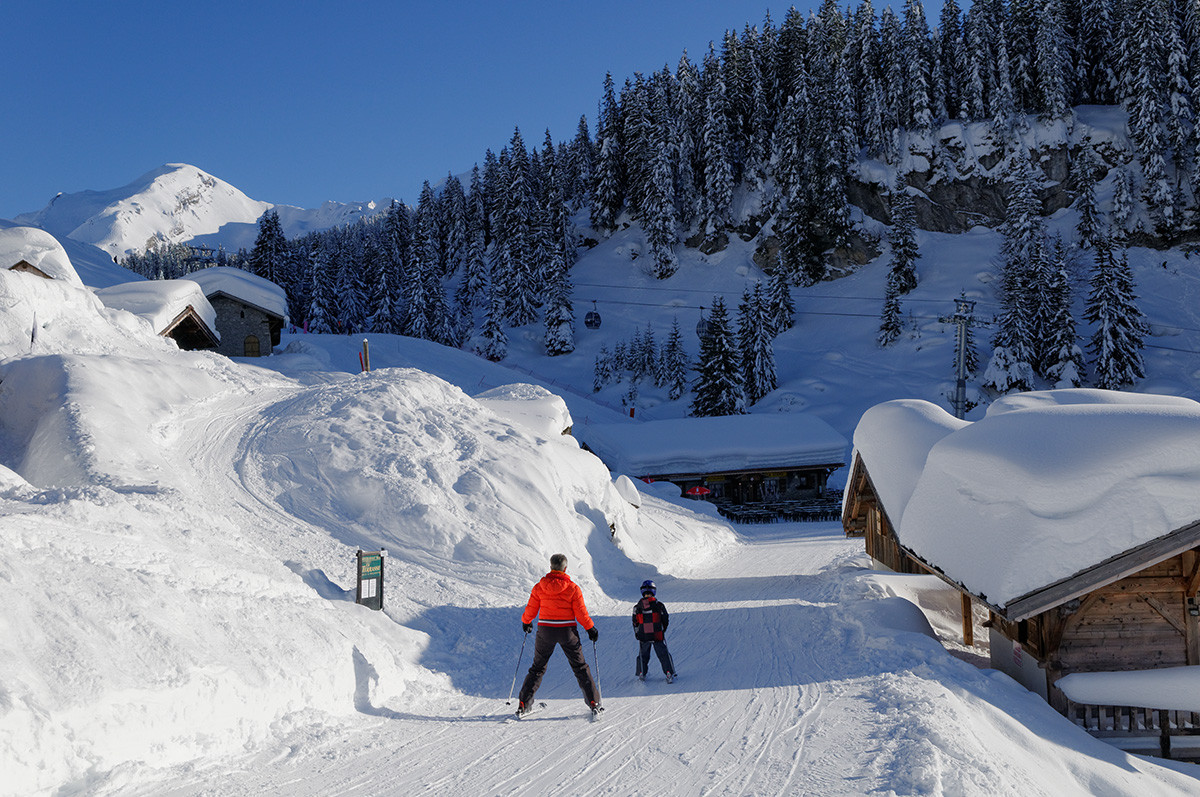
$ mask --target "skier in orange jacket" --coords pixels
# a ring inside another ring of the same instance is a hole
[[[524,633],[532,632],[534,618],[538,616],[538,627],[534,650],[534,659],[519,693],[518,716],[527,713],[556,646],[561,646],[573,670],[587,705],[594,711],[599,709],[597,689],[584,655],[576,624],[582,624],[593,643],[598,637],[598,631],[586,608],[581,589],[566,573],[567,557],[561,553],[552,555],[550,562],[551,570],[532,588],[529,600],[521,618]]]

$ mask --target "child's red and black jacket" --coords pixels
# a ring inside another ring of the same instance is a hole
[[[634,606],[632,618],[636,639],[644,641],[662,641],[669,622],[669,617],[666,606],[653,597],[645,597]]]

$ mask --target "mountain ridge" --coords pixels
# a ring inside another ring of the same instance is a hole
[[[114,259],[158,245],[191,242],[234,250],[252,245],[258,220],[268,209],[278,211],[286,233],[292,236],[348,223],[371,215],[390,204],[390,199],[351,203],[328,202],[313,210],[252,199],[238,188],[193,165],[170,162],[147,172],[126,185],[106,190],[87,190],[56,195],[43,209],[18,215],[13,221],[19,224],[39,227],[59,237],[98,247]]]

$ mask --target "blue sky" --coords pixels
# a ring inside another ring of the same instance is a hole
[[[4,3],[5,73],[0,94],[2,157],[0,161],[0,218],[42,208],[57,192],[116,188],[167,162],[185,162],[204,169],[261,201],[314,207],[327,200],[354,201],[393,196],[415,202],[422,182],[469,170],[489,147],[499,152],[518,124],[527,143],[540,145],[547,126],[556,141],[573,136],[580,114],[586,114],[593,132],[605,71],[611,71],[618,85],[635,72],[675,66],[685,47],[696,62],[725,29],[760,23],[768,9],[778,25],[791,3],[771,5],[767,0],[655,0],[639,2],[487,2],[351,2],[169,2],[18,0]]]

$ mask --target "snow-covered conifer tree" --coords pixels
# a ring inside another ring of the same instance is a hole
[[[1059,267],[1054,273],[1049,289],[1049,297],[1053,312],[1047,331],[1046,360],[1045,375],[1055,388],[1074,388],[1083,384],[1084,365],[1083,353],[1079,345],[1075,320],[1071,310],[1072,296],[1071,285],[1065,268]]]
[[[544,341],[547,354],[553,356],[570,353],[575,350],[574,329],[574,311],[571,299],[571,283],[561,252],[556,250],[551,256],[550,281],[548,288],[548,298],[544,315],[545,335]]]
[[[896,275],[893,270],[888,276],[886,283],[884,304],[881,313],[881,319],[877,339],[878,344],[882,347],[888,346],[900,336],[903,327],[901,310],[900,295]]]
[[[680,398],[687,387],[687,355],[683,345],[682,335],[677,316],[673,321],[672,328],[660,353],[660,360],[658,369],[662,383],[668,387],[668,396],[670,400],[676,400]]]
[[[507,356],[508,350],[508,341],[501,322],[504,315],[501,297],[493,291],[485,314],[485,318],[481,333],[484,343],[479,353],[487,359],[493,362],[499,362]]]
[[[773,335],[777,335],[793,327],[795,322],[795,305],[791,295],[791,287],[781,261],[778,257],[775,266],[769,274],[765,301]]]
[[[271,208],[259,218],[259,231],[249,257],[249,270],[254,274],[282,286],[285,275],[285,268],[288,257],[288,242],[283,232],[278,212]]]
[[[733,175],[729,152],[730,137],[724,81],[720,76],[716,57],[711,50],[705,62],[705,77],[713,70],[717,75],[706,97],[705,116],[701,145],[704,168],[704,191],[703,195],[706,229],[709,234],[723,230],[728,222],[727,215],[732,204],[733,186]]]
[[[715,296],[710,311],[706,333],[701,341],[698,361],[696,368],[698,375],[693,384],[694,395],[689,414],[696,416],[718,416],[745,413],[745,398],[739,354],[724,301],[720,296]]]
[[[1107,240],[1101,239],[1095,246],[1095,263],[1090,279],[1090,289],[1084,317],[1095,325],[1088,349],[1093,355],[1097,387],[1116,390],[1132,384],[1146,375],[1141,353],[1144,338],[1148,334],[1143,315],[1137,306],[1133,278],[1124,253],[1118,258]]]
[[[777,387],[777,381],[773,344],[773,332],[765,303],[764,291],[760,282],[756,282],[753,289],[745,292],[739,307],[738,338],[741,355],[744,392],[747,403],[753,405]]]
[[[602,234],[609,234],[616,229],[616,220],[624,201],[624,188],[622,180],[622,154],[620,140],[620,115],[615,96],[611,72],[605,77],[604,94],[600,108],[599,144],[594,173],[595,185],[591,197],[591,221],[594,228]]]
[[[1072,165],[1071,180],[1076,185],[1077,195],[1075,205],[1079,213],[1079,220],[1076,226],[1079,247],[1085,249],[1090,248],[1101,232],[1101,219],[1096,200],[1096,173],[1099,167],[1094,150],[1090,145],[1085,145]]]
[[[598,392],[608,385],[611,381],[613,376],[613,371],[612,356],[606,346],[602,344],[594,360],[593,379],[593,392]]]
[[[903,184],[899,182],[891,193],[892,203],[892,227],[888,235],[892,253],[891,279],[898,294],[907,294],[917,286],[916,261],[919,255],[916,237],[916,220],[914,202]]]

